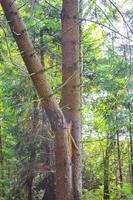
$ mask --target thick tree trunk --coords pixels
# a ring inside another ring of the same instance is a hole
[[[81,138],[80,129],[80,50],[79,46],[80,42],[79,31],[79,15],[78,0],[63,0],[62,15],[61,14],[62,26],[62,48],[63,56],[62,77],[63,85],[62,92],[61,107],[62,105],[66,117],[68,121],[72,123],[72,129],[71,133],[74,140],[75,145],[73,145],[72,156],[72,175],[73,181],[74,199],[76,200],[80,200],[81,198],[81,187],[82,183],[81,178],[81,153],[80,142]]]
[[[117,148],[118,162],[119,176],[120,185],[122,188],[123,182],[122,169],[121,162],[121,158],[120,145],[119,137],[119,133],[117,130]]]
[[[70,167],[70,162],[67,143],[67,127],[65,119],[63,114],[61,110],[55,100],[53,96],[53,93],[46,79],[46,75],[43,72],[44,70],[40,61],[39,57],[38,57],[30,39],[29,38],[25,27],[20,17],[14,0],[2,0],[1,3],[2,7],[4,11],[8,22],[21,54],[24,62],[32,79],[32,80],[45,108],[47,114],[51,124],[51,126],[55,134],[55,147],[56,151],[55,155],[56,159],[56,199],[59,200],[71,200],[72,198],[71,172]]]

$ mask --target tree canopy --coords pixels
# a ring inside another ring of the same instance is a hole
[[[40,78],[35,78],[32,69],[32,65],[37,70],[35,60],[31,61],[28,72],[24,60],[24,53],[19,46],[17,46],[15,37],[20,37],[14,26],[11,27],[10,15],[5,17],[5,12],[3,8],[4,0],[2,0],[0,10],[0,112],[0,200],[32,200],[36,199],[41,200],[46,200],[55,199],[56,183],[60,185],[63,183],[65,189],[66,173],[72,181],[68,181],[70,185],[69,189],[73,188],[74,192],[74,200],[100,200],[104,199],[117,200],[131,200],[133,196],[133,77],[133,60],[132,56],[133,44],[133,27],[132,1],[128,0],[95,0],[91,1],[87,0],[74,1],[66,0],[59,0],[53,1],[49,0],[29,0],[31,1],[10,0],[11,4],[16,4],[22,20],[24,21],[28,35],[32,42],[40,63],[42,73],[36,71],[39,75],[46,74],[47,80],[50,90],[44,90],[39,96],[34,83]],[[54,134],[62,130],[54,124],[63,116],[65,117],[66,125],[62,124],[64,135]],[[63,182],[59,181],[54,177],[56,173],[65,173]],[[51,95],[53,99],[43,104],[42,100],[47,94]],[[82,197],[80,197],[81,187],[81,161],[80,150],[82,155]],[[69,135],[68,140],[65,141],[65,134]],[[64,158],[68,158],[65,163],[63,165]],[[63,148],[68,145],[68,151]],[[79,187],[79,195],[76,189]],[[72,6],[77,2],[76,7]],[[55,116],[54,112],[60,116]],[[60,170],[61,166],[64,171]],[[56,103],[52,102],[56,99]],[[66,166],[65,170],[62,166]]]

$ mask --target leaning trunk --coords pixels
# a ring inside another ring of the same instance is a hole
[[[80,129],[80,50],[79,45],[80,41],[79,32],[79,15],[78,0],[63,0],[63,5],[61,18],[62,20],[62,50],[63,56],[62,77],[63,85],[62,90],[62,94],[61,105],[63,109],[67,122],[72,124],[72,128],[70,133],[72,137],[73,148],[72,149],[72,172],[74,200],[80,200],[81,198],[81,155],[80,142],[81,138]]]
[[[72,192],[71,180],[70,175],[71,177],[70,166],[70,162],[67,143],[67,128],[65,119],[63,114],[61,110],[55,100],[53,96],[53,93],[47,81],[46,76],[44,73],[44,70],[30,39],[29,38],[25,27],[19,15],[18,10],[15,4],[15,1],[11,0],[2,0],[1,3],[2,7],[4,11],[11,30],[15,39],[22,57],[25,64],[28,70],[30,77],[31,77],[40,98],[44,106],[53,130],[55,134],[55,145],[56,153],[55,151],[56,167],[56,199],[59,200],[70,200],[72,195],[71,190]]]

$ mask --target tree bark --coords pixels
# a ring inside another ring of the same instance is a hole
[[[104,162],[104,200],[108,200],[109,198],[109,159],[108,150],[108,146],[105,153]]]
[[[55,180],[54,173],[52,173],[48,174],[48,175],[45,179],[45,193],[42,199],[43,200],[54,200],[55,198],[55,190],[54,192],[55,186]]]
[[[109,183],[109,168],[110,156],[111,152],[113,149],[114,139],[115,135],[108,133],[107,136],[107,145],[104,158],[103,162],[104,166],[104,195],[103,199],[106,200],[110,199]]]
[[[36,156],[36,151],[35,140],[37,132],[39,118],[38,113],[38,103],[35,99],[35,101],[33,101],[33,105],[32,120],[32,125],[31,130],[32,128],[31,135],[31,142],[32,140],[29,154],[29,163],[32,165],[30,165],[31,167],[34,162],[35,162]],[[27,184],[28,200],[32,200],[33,199],[32,188],[34,176],[34,173],[31,168],[31,173],[28,180],[27,179]]]
[[[1,4],[6,16],[9,25],[17,44],[22,57],[25,64],[31,77],[35,87],[42,102],[44,106],[53,130],[55,134],[55,145],[56,173],[56,199],[59,200],[71,200],[72,198],[71,172],[70,167],[70,160],[68,151],[67,138],[67,126],[66,121],[62,112],[60,108],[55,100],[53,96],[53,93],[44,73],[43,74],[44,70],[41,63],[39,58],[33,46],[31,41],[28,36],[26,29],[21,19],[16,6],[14,0],[1,0]]]
[[[123,182],[122,169],[121,162],[121,158],[120,145],[119,137],[119,133],[117,130],[117,151],[118,159],[118,163],[119,175],[120,185],[122,188]]]
[[[128,104],[129,116],[129,141],[130,151],[130,155],[131,161],[130,168],[131,174],[130,172],[131,176],[131,184],[133,189],[133,138],[132,127],[131,112],[130,107],[130,103]],[[132,192],[133,194],[133,190],[132,188]]]
[[[2,133],[2,128],[0,124],[0,173],[1,171],[0,175],[0,179],[3,180],[4,180],[4,162],[3,147],[2,136],[1,131]],[[4,184],[2,183],[1,182],[0,193],[0,197],[3,198],[4,198],[5,192]]]
[[[132,189],[133,187],[133,138],[131,128],[131,124],[129,129],[130,139],[130,148],[131,162],[131,179]],[[132,191],[133,193],[133,190]]]
[[[115,134],[108,133],[107,136],[107,145],[104,158],[103,162],[104,166],[104,195],[103,199],[106,200],[110,199],[109,183],[109,166],[110,168],[109,164],[110,160],[110,156],[112,152],[113,148],[114,150],[115,138]]]
[[[63,85],[62,92],[61,105],[63,108],[63,110],[68,121],[72,123],[72,128],[71,133],[74,140],[73,146],[72,153],[72,171],[74,200],[80,200],[81,198],[81,187],[82,183],[81,178],[81,153],[80,142],[81,138],[80,121],[80,51],[79,44],[80,46],[79,24],[79,11],[78,0],[63,0],[63,4],[61,17],[62,23],[62,48],[63,58],[62,75],[62,79]],[[74,145],[75,142],[76,145]]]

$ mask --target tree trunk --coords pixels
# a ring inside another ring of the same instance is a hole
[[[81,76],[81,80],[82,82],[82,78],[83,66],[83,41],[81,40],[83,40],[82,25],[82,21],[80,21],[79,27],[80,37],[80,62]],[[83,1],[85,0],[79,0],[79,13],[80,19],[84,18],[83,17]],[[81,90],[81,94],[82,96],[82,92]]]
[[[72,175],[73,181],[74,199],[76,200],[80,200],[81,198],[81,187],[82,183],[81,178],[81,153],[80,142],[81,138],[80,121],[80,50],[79,46],[80,42],[79,31],[79,15],[78,0],[63,0],[62,15],[61,14],[62,26],[62,49],[63,57],[62,76],[62,80],[63,84],[62,91],[61,105],[63,108],[64,113],[67,119],[67,121],[72,123],[72,129],[70,135],[71,133],[74,143],[73,141],[72,156]]]
[[[122,171],[121,162],[121,158],[120,145],[119,137],[119,133],[117,130],[117,148],[118,162],[119,176],[120,185],[122,188],[123,180]]]
[[[4,178],[4,162],[3,147],[2,136],[1,131],[2,133],[2,128],[0,124],[0,169],[1,175],[0,173],[0,178],[3,182]],[[1,182],[0,191],[0,197],[3,198],[4,198],[5,192],[4,184]]]
[[[67,126],[66,121],[62,112],[60,108],[55,100],[53,96],[53,93],[47,81],[46,76],[43,72],[44,72],[44,70],[40,61],[39,57],[38,57],[30,39],[29,38],[25,27],[20,17],[14,0],[2,0],[1,3],[2,7],[4,11],[11,30],[15,39],[24,62],[26,66],[34,84],[40,98],[44,106],[53,130],[55,134],[55,145],[56,173],[56,199],[59,200],[71,200],[72,198],[71,172],[70,167],[70,159],[68,151],[67,138]]]
[[[130,104],[128,104],[129,116],[129,141],[130,145],[129,143],[130,147],[130,155],[131,161],[130,168],[131,174],[130,172],[131,176],[131,180],[132,187],[133,189],[133,138],[132,127],[131,112],[130,108]],[[133,190],[132,188],[132,192],[133,194]]]
[[[107,148],[105,153],[104,162],[104,200],[108,200],[109,198],[109,160],[108,147]]]
[[[32,166],[32,164],[34,164],[36,157],[36,151],[35,140],[37,132],[38,124],[39,119],[38,116],[38,103],[35,99],[35,101],[33,101],[33,106],[32,121],[32,125],[31,129],[32,127],[31,136],[31,142],[32,140],[29,154],[29,161],[31,168]],[[33,169],[31,169],[29,179],[27,180],[27,184],[28,200],[32,200],[33,199],[32,188],[33,181],[34,177],[34,172],[31,170]]]
[[[107,134],[107,145],[104,158],[103,162],[104,166],[104,200],[106,200],[110,199],[109,184],[109,165],[110,155],[113,149],[115,135],[113,134],[109,134],[111,133]]]
[[[45,193],[42,199],[43,200],[54,200],[55,198],[55,190],[54,192],[55,186],[55,178],[53,173],[52,173],[48,174],[48,175],[45,179],[45,184],[44,182],[45,186]]]
[[[131,128],[131,124],[129,129],[130,133],[129,131],[130,135],[130,147],[131,161],[131,179],[132,189],[133,187],[133,138]]]

